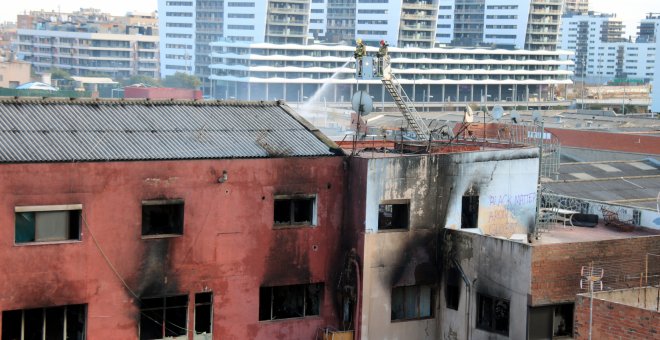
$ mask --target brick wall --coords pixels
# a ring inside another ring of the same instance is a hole
[[[660,339],[660,313],[651,310],[634,307],[598,299],[594,299],[593,304],[593,312],[592,335],[592,339],[615,339],[638,340]],[[574,339],[589,339],[589,322],[590,300],[588,296],[582,295],[578,295],[576,300],[575,311]]]
[[[534,246],[532,256],[531,305],[534,306],[567,302],[574,302],[576,294],[585,293],[579,287],[581,266],[589,265],[593,260],[594,266],[605,270],[603,282],[604,290],[621,289],[639,286],[639,276],[645,269],[645,257],[646,253],[660,254],[660,236],[650,236],[633,238],[601,241],[538,245]],[[660,273],[660,261],[649,261],[649,273]],[[654,284],[658,282],[648,282]]]

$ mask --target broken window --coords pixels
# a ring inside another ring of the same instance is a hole
[[[187,325],[188,295],[180,295],[176,296],[149,298],[145,298],[141,299],[140,316],[140,339],[161,339],[167,337],[173,337],[186,335]]]
[[[536,307],[530,307],[529,311],[528,326],[528,337],[530,340],[559,338],[571,338],[573,335],[573,318],[574,304],[562,304],[560,305],[552,305]]]
[[[179,235],[183,235],[184,208],[184,204],[183,200],[156,200],[152,201],[142,201],[142,236],[156,236]]]
[[[379,205],[378,224],[378,230],[404,229],[408,229],[409,223],[409,201],[405,200],[406,201],[392,201],[384,202]]]
[[[308,284],[268,287],[260,287],[259,312],[259,321],[293,318],[297,318],[309,316],[320,315],[321,297],[323,290],[323,283],[318,283],[314,284]]]
[[[564,304],[560,305],[554,306],[553,329],[553,337],[573,337],[573,316],[574,304]]]
[[[461,223],[461,228],[477,228],[478,224],[479,197],[480,196],[462,196]]]
[[[297,195],[295,196],[275,196],[274,205],[274,223],[279,226],[294,225],[316,225],[316,200],[315,196],[303,195]]]
[[[195,293],[195,330],[196,334],[212,334],[212,312],[213,308],[212,297],[212,292],[206,292],[202,293]]]
[[[81,218],[81,213],[82,205],[64,205],[60,206],[42,206],[20,207],[15,208],[15,244],[35,242],[52,242],[72,240],[80,240]]]
[[[450,309],[457,310],[459,305],[460,295],[460,283],[459,272],[456,268],[452,266],[448,271],[446,280],[445,291],[445,295],[446,307]]]
[[[508,335],[509,331],[509,301],[504,299],[497,298],[477,293],[477,328],[492,332]]]
[[[6,311],[2,311],[2,340],[27,339],[47,339],[51,340],[68,339],[84,340],[86,337],[85,327],[86,321],[86,305],[68,305],[66,306]]]
[[[404,286],[392,288],[391,305],[391,320],[396,321],[413,320],[417,319],[430,318],[434,317],[434,307],[435,293],[433,288],[429,286],[414,285],[416,286]]]

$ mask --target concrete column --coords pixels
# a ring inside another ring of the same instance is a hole
[[[472,85],[470,85],[470,102],[474,102],[474,84]]]
[[[445,94],[445,84],[442,84],[442,91],[441,89],[442,95],[441,100],[443,103],[446,99]]]
[[[269,96],[269,83],[265,83],[265,91],[266,101],[267,101],[271,100]]]
[[[251,91],[252,83],[248,82],[247,83],[247,100],[251,100]]]
[[[500,85],[502,84],[498,85],[498,100],[501,101],[502,101],[502,85]]]

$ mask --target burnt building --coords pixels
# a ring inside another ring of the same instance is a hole
[[[339,326],[334,287],[343,263],[343,253],[340,249],[344,182],[344,158],[341,150],[281,102],[90,101],[62,99],[4,99],[0,100],[0,222],[0,260],[2,271],[0,302],[2,339],[155,339],[169,337],[180,339],[312,339],[320,328]]]

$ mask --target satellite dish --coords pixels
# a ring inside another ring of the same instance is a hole
[[[503,116],[504,114],[504,110],[502,106],[498,105],[497,105],[495,106],[494,106],[491,114],[492,116],[495,121],[499,121]]]
[[[464,122],[467,123],[472,123],[474,120],[474,113],[472,109],[469,105],[466,105],[466,107],[464,113]]]
[[[373,111],[373,102],[370,95],[364,91],[357,91],[352,97],[352,109],[360,115],[362,116],[367,115]]]
[[[514,110],[515,111],[511,111],[510,116],[511,121],[515,124],[521,123],[522,122],[521,118],[520,113]]]
[[[542,120],[542,115],[540,111],[538,110],[534,110],[532,113],[532,118],[534,122],[538,122]]]

